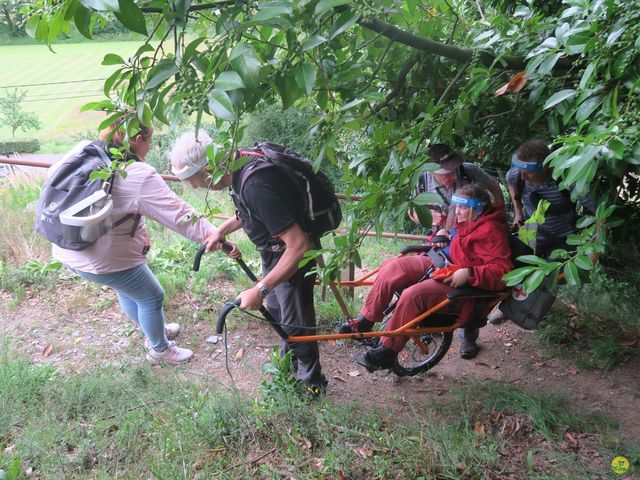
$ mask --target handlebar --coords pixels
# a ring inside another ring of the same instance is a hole
[[[409,253],[424,253],[429,251],[432,247],[431,245],[410,245],[402,248],[400,251],[401,254],[405,255]]]
[[[202,256],[204,253],[206,248],[206,244],[202,244],[199,248],[196,253],[194,258],[193,269],[195,271],[199,271]],[[253,273],[242,259],[238,258],[236,261],[248,277],[253,281],[257,281],[257,277]],[[225,253],[231,252],[233,247],[230,243],[225,241],[226,242],[222,242],[222,248]]]
[[[236,298],[235,300],[226,303],[220,311],[216,327],[216,335],[220,335],[223,333],[227,315],[235,308],[240,306],[240,299]],[[286,340],[290,337],[283,329],[281,326],[267,310],[263,305],[259,311],[276,332],[282,339]]]
[[[218,320],[216,326],[216,335],[220,335],[223,333],[226,320],[226,316],[235,308],[240,305],[240,299],[238,298],[233,301],[226,303],[221,310],[219,314]]]

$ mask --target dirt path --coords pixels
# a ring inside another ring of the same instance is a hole
[[[481,331],[480,342],[483,351],[472,361],[459,359],[457,337],[446,357],[430,372],[424,376],[400,378],[385,372],[368,373],[353,361],[354,355],[363,348],[351,342],[321,343],[323,367],[330,380],[329,395],[335,401],[361,401],[400,412],[407,401],[424,402],[431,394],[446,395],[449,387],[470,380],[494,379],[512,384],[532,392],[550,392],[562,394],[572,402],[576,409],[594,412],[600,411],[619,422],[619,436],[627,442],[640,444],[640,413],[637,408],[628,408],[640,401],[640,361],[636,359],[609,372],[577,370],[569,361],[551,358],[538,346],[533,334],[508,323],[499,327],[489,325]],[[84,287],[76,282],[56,292],[27,292],[26,298],[15,308],[10,308],[10,295],[0,292],[0,332],[10,349],[27,356],[35,363],[48,363],[67,371],[87,371],[99,365],[144,362],[142,339],[130,322],[121,312],[113,293],[96,287]],[[231,387],[233,383],[225,368],[225,351],[222,343],[212,344],[205,342],[213,330],[210,322],[216,312],[199,308],[188,296],[180,299],[182,313],[167,311],[168,318],[180,320],[184,327],[179,343],[196,351],[195,359],[187,367],[180,367],[185,373],[209,380],[223,387]],[[236,386],[248,395],[256,394],[260,381],[268,377],[261,369],[276,342],[275,336],[265,325],[252,321],[237,320],[228,337],[228,365]],[[234,285],[219,284],[217,289],[233,291]],[[44,351],[51,344],[51,353]]]

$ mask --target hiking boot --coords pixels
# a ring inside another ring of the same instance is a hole
[[[376,348],[367,350],[364,354],[360,354],[355,357],[356,362],[366,368],[370,373],[380,369],[390,369],[395,365],[398,354],[392,350],[382,345],[381,345]]]
[[[164,331],[165,335],[168,340],[173,340],[179,335],[180,331],[180,325],[177,323],[169,323],[165,324]],[[147,351],[151,349],[152,347],[148,338],[145,337],[144,343]]]
[[[495,307],[490,313],[487,318],[487,320],[490,324],[495,325],[499,325],[503,323],[503,322],[507,320],[506,316],[504,314],[499,308]]]
[[[479,352],[479,348],[476,342],[462,339],[459,350],[461,358],[466,359],[471,359],[475,357]]]
[[[375,323],[361,316],[358,317],[354,319],[350,319],[340,325],[338,329],[338,333],[343,334],[371,332]]]
[[[186,362],[193,356],[193,352],[189,349],[179,347],[175,345],[175,342],[169,342],[169,345],[167,349],[161,352],[157,351],[151,347],[147,354],[147,359],[154,365],[165,362],[176,365]]]

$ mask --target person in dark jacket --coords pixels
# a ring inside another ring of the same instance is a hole
[[[458,224],[458,231],[451,241],[450,250],[451,260],[459,269],[443,280],[428,279],[419,283],[415,283],[433,263],[428,256],[420,255],[401,257],[384,261],[363,308],[367,321],[381,321],[384,310],[391,300],[395,291],[403,289],[387,329],[391,331],[400,327],[445,299],[448,292],[453,289],[468,286],[498,291],[506,287],[501,278],[513,268],[507,229],[502,208],[493,209],[488,192],[474,183],[458,189],[452,197],[452,202],[456,204],[455,213]],[[392,366],[398,354],[411,337],[382,337],[380,346],[356,357],[356,361],[371,371]],[[475,300],[469,299],[450,304],[451,311],[459,313],[460,321],[468,324],[471,320]],[[449,235],[445,229],[439,231],[438,235]]]

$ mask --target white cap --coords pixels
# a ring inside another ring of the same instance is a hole
[[[182,135],[175,141],[169,156],[172,166],[172,172],[181,180],[186,180],[200,171],[208,165],[208,159],[206,155],[206,149],[212,142],[212,140],[205,130],[200,129],[196,139],[195,132],[188,132]]]

